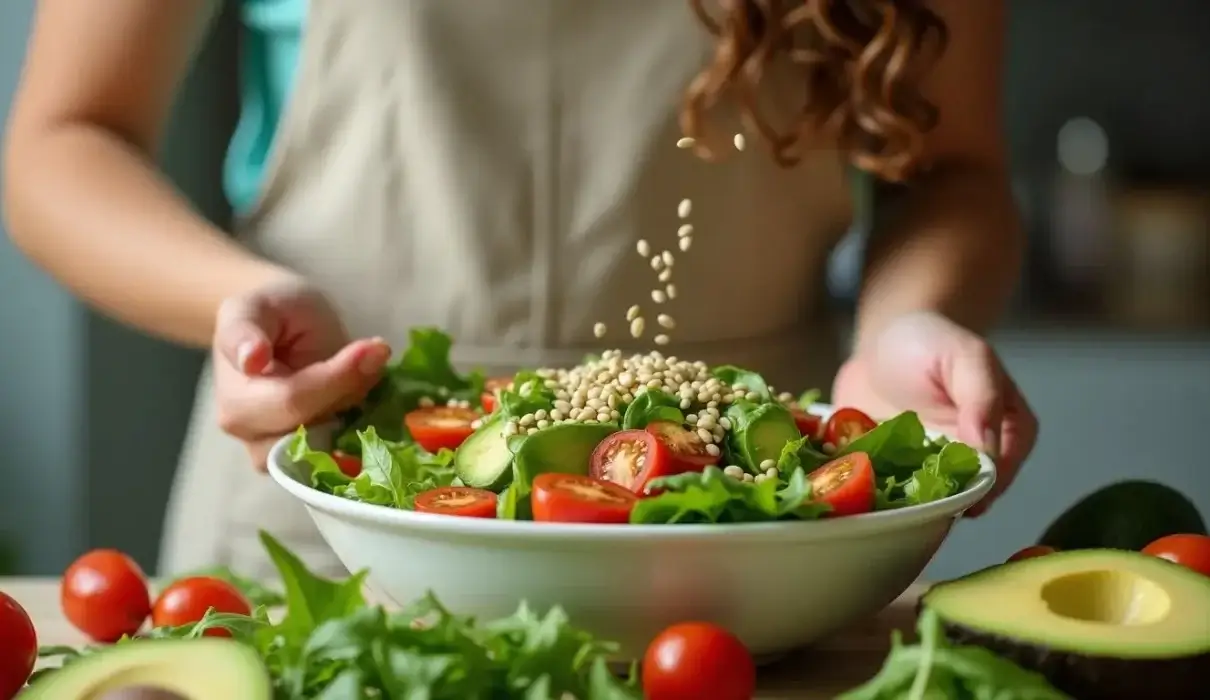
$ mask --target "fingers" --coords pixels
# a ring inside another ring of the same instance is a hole
[[[219,419],[225,431],[248,442],[288,433],[301,425],[313,422],[360,401],[379,379],[390,354],[390,349],[382,339],[356,340],[327,360],[310,365],[288,376],[261,376],[253,378],[231,378],[233,382],[240,382],[234,388],[220,392]]]
[[[1024,462],[1032,452],[1037,440],[1039,429],[1038,419],[1017,386],[1006,376],[1005,412],[1001,431],[1000,456],[996,463],[997,469],[997,481],[991,492],[978,504],[967,512],[970,517],[977,517],[985,513],[996,500],[1011,486]]]
[[[990,346],[979,339],[965,344],[950,358],[948,384],[950,397],[957,410],[958,438],[969,444],[979,446],[995,460],[1000,456],[1002,426],[1005,414],[1005,394],[1008,382],[999,360]]]
[[[273,358],[273,341],[280,329],[278,321],[266,303],[258,296],[230,298],[221,305],[216,319],[215,340],[216,351],[233,367],[250,376],[258,375],[266,371]]]

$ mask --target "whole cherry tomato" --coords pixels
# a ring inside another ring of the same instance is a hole
[[[1210,537],[1204,535],[1190,534],[1177,534],[1163,537],[1153,542],[1143,549],[1143,553],[1163,558],[1204,574],[1210,576]]]
[[[646,700],[750,700],[755,692],[756,676],[754,661],[742,642],[724,629],[708,623],[690,622],[671,626],[659,634],[647,648],[642,665],[642,686]]]
[[[165,589],[155,601],[151,620],[155,627],[175,627],[199,622],[211,607],[217,612],[247,615],[251,613],[251,606],[243,594],[234,585],[216,578],[200,576],[178,580]],[[221,628],[211,628],[203,632],[203,636],[231,636],[228,630]]]
[[[15,697],[24,685],[32,672],[37,658],[37,641],[34,627],[28,615],[19,603],[9,596],[0,591],[0,700],[9,700]]]
[[[151,611],[151,604],[145,576],[137,563],[123,553],[109,549],[101,549],[86,553],[69,566],[63,577],[60,599],[64,615],[75,627],[95,641],[107,643],[116,641],[124,635],[132,635],[138,631]]]

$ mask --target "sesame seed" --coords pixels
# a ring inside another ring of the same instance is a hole
[[[723,473],[727,476],[738,479],[742,479],[744,472],[741,468],[736,465],[729,465],[723,469]]]
[[[657,323],[662,327],[668,329],[674,329],[676,326],[674,319],[667,314],[659,314],[657,317]]]
[[[746,143],[744,135],[742,133],[738,133],[733,136],[733,141],[735,148],[739,151],[744,151]]]
[[[640,305],[633,305],[626,311],[626,319],[628,322],[638,318],[641,313]]]
[[[721,454],[721,449],[715,444],[708,444],[705,449],[709,455],[716,457]]]
[[[657,289],[651,291],[651,297],[654,302],[658,304],[662,304],[667,300],[668,296],[665,291]]]
[[[650,256],[651,252],[649,243],[644,239],[639,239],[636,244],[636,249],[639,255],[646,257]]]
[[[770,468],[765,471],[765,475],[771,478],[775,478],[779,476],[779,470],[775,468]]]
[[[695,144],[695,140],[690,137],[681,137],[676,143],[677,147],[681,149],[685,149],[692,148]]]
[[[767,459],[760,462],[759,466],[761,470],[767,471],[776,467],[776,461],[771,459]]]
[[[708,430],[704,428],[698,428],[696,432],[699,438],[704,442],[708,444],[712,444],[714,440],[713,434]]]
[[[651,258],[651,269],[658,271],[664,268],[664,259],[657,255],[653,255]]]
[[[677,208],[678,217],[682,219],[688,218],[692,211],[692,202],[688,199],[682,199]]]
[[[668,298],[666,299],[675,299],[677,295],[677,291],[675,285],[671,283],[667,284],[664,295]],[[654,298],[654,292],[653,295]]]
[[[660,272],[657,277],[659,282],[667,282],[671,279],[673,270],[670,268],[666,268]]]
[[[535,427],[531,427],[527,429],[526,434],[529,435],[533,435],[537,433],[539,429]]]
[[[672,253],[667,250],[663,250],[660,256],[662,260],[664,265],[670,267],[674,265],[674,257]]]
[[[694,225],[686,223],[681,225],[678,229],[677,234],[678,238],[684,238],[693,234],[694,230]]]
[[[631,336],[637,339],[642,336],[645,328],[645,320],[640,316],[631,320],[630,329]]]
[[[731,419],[725,416],[722,417],[718,419],[719,428],[720,427],[724,430],[731,430]]]
[[[665,334],[657,334],[654,338],[654,342],[658,345],[667,345],[670,341],[669,336]],[[655,387],[650,388],[659,388],[659,386]]]
[[[593,332],[596,338],[602,338],[606,335],[607,329],[606,323],[598,322],[593,326]]]
[[[550,421],[546,419],[536,421],[536,427],[539,429],[544,429],[550,427]]]
[[[683,252],[688,252],[692,245],[692,237],[685,237],[678,240],[678,245],[679,249]]]

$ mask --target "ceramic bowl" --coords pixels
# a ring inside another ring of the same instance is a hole
[[[268,461],[271,477],[305,505],[328,544],[351,571],[370,569],[369,586],[398,603],[406,603],[431,590],[451,609],[487,620],[512,614],[523,599],[541,611],[559,604],[577,625],[622,645],[622,658],[639,658],[649,641],[667,625],[688,620],[711,621],[734,632],[756,656],[774,656],[812,643],[882,609],[914,582],[939,548],[959,515],[986,495],[996,481],[993,463],[982,454],[980,473],[963,493],[924,505],[829,520],[723,525],[663,525],[625,526],[541,523],[460,518],[397,510],[347,500],[309,488],[308,469],[289,460],[286,439],[275,446]]]

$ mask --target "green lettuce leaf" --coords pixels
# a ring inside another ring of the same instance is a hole
[[[759,483],[743,482],[725,475],[719,468],[712,466],[701,472],[689,472],[652,481],[651,486],[660,494],[638,501],[631,515],[631,524],[678,524],[760,522],[782,520],[810,520],[819,518],[829,510],[827,505],[811,502],[810,484],[802,468],[795,469],[783,486],[775,479],[766,479]]]

